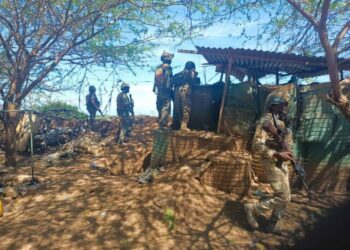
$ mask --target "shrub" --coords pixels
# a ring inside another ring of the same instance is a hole
[[[50,102],[36,108],[37,111],[46,115],[58,117],[66,119],[71,119],[73,118],[81,120],[86,119],[87,115],[79,110],[77,107],[63,102],[57,101],[55,102]]]

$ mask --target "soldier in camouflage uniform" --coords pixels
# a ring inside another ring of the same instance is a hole
[[[251,228],[256,229],[259,227],[255,217],[256,214],[261,214],[272,209],[272,215],[267,226],[267,231],[273,231],[278,221],[291,199],[290,189],[288,175],[288,162],[294,159],[290,152],[282,150],[281,146],[276,137],[271,134],[267,128],[272,125],[274,128],[282,130],[284,135],[284,140],[290,142],[291,135],[292,135],[290,130],[286,128],[284,123],[280,117],[284,116],[286,113],[288,102],[284,97],[278,96],[274,96],[270,96],[267,101],[267,107],[268,111],[264,113],[257,123],[253,141],[253,155],[259,157],[263,163],[269,183],[274,191],[274,195],[273,196],[254,203],[246,203],[244,206],[247,217],[247,220]]]
[[[96,94],[96,90],[95,86],[90,86],[89,89],[89,93],[86,97],[86,106],[88,111],[90,115],[89,120],[89,124],[91,129],[94,129],[94,124],[96,116],[96,112],[100,109],[100,103],[97,98]]]
[[[119,135],[117,138],[117,143],[121,145],[125,143],[125,137],[130,135],[133,123],[133,115],[134,117],[133,108],[134,104],[133,101],[128,95],[130,88],[130,86],[126,83],[122,83],[121,88],[122,92],[118,94],[117,99],[117,113],[120,118],[120,126]]]
[[[186,62],[184,70],[174,76],[173,81],[175,96],[174,104],[173,121],[173,128],[177,130],[180,126],[180,130],[185,132],[189,130],[188,125],[190,117],[191,107],[191,92],[192,86],[200,83],[200,79],[197,76],[198,74],[195,69],[195,64],[191,61]]]
[[[173,54],[164,51],[161,57],[162,64],[158,66],[155,73],[155,77],[153,91],[157,96],[157,100],[156,104],[158,112],[158,116],[159,128],[164,129],[162,128],[167,128],[168,124],[168,119],[170,114],[171,108],[171,101],[173,93],[171,82],[171,79],[173,75],[172,71],[172,67],[170,65],[173,58]]]

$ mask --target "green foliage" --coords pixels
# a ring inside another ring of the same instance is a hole
[[[0,93],[0,99],[16,97],[18,104],[33,90],[42,89],[51,92],[59,91],[75,87],[80,87],[85,82],[61,82],[68,75],[82,75],[82,71],[92,66],[99,66],[113,68],[113,72],[125,68],[132,71],[132,67],[145,66],[148,58],[155,47],[163,42],[161,38],[183,40],[192,34],[192,30],[198,27],[198,21],[189,26],[189,16],[185,14],[192,4],[192,1],[182,0],[156,0],[126,1],[104,0],[72,0],[36,1],[4,0],[0,3],[0,67],[1,71],[0,84],[4,93]]]
[[[193,22],[197,22],[198,26],[205,27],[221,21],[228,21],[232,23],[233,29],[238,26],[243,30],[240,39],[246,42],[256,41],[256,47],[260,49],[266,49],[284,52],[293,52],[298,54],[319,55],[324,54],[318,31],[292,4],[293,0],[287,0],[283,1],[277,0],[225,0],[221,1],[203,1],[201,2],[193,1],[191,10]],[[350,57],[350,35],[349,26],[350,6],[348,1],[340,0],[331,0],[329,8],[327,12],[326,30],[328,38],[331,44],[335,41],[342,30],[347,31],[340,41],[339,47],[335,49],[340,57]],[[314,0],[306,1],[294,1],[299,4],[301,9],[314,19],[316,24],[320,22],[321,15],[324,1],[318,1]]]
[[[174,229],[175,225],[175,214],[174,210],[170,208],[166,208],[165,212],[164,210],[164,215],[163,217],[167,224],[168,230],[171,231]]]
[[[57,101],[55,102],[50,102],[36,108],[37,111],[46,115],[51,116],[60,117],[66,119],[73,119],[73,118],[81,120],[86,119],[87,115],[79,111],[77,107],[63,102]]]

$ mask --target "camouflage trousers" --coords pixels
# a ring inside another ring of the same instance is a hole
[[[286,163],[283,163],[281,167],[276,167],[276,162],[270,160],[265,162],[266,163],[265,168],[268,177],[268,181],[272,188],[274,192],[273,196],[262,200],[254,204],[254,208],[257,213],[260,214],[270,210],[274,211],[272,215],[275,219],[279,219],[282,215],[286,208],[288,203],[291,201],[291,195],[289,183],[288,172],[288,168]]]
[[[125,111],[119,111],[118,114],[120,118],[120,131],[119,133],[118,144],[123,144],[121,143],[125,142],[125,137],[130,135],[132,129],[133,123],[133,119],[134,118],[130,117],[129,112]]]
[[[92,108],[88,108],[89,116],[90,114],[89,119],[89,125],[90,129],[94,130],[95,124],[96,114],[97,110]]]
[[[173,115],[173,127],[176,128],[176,129],[180,127],[181,122],[183,122],[187,124],[189,123],[191,108],[191,89],[190,85],[186,84],[175,88],[174,112]]]
[[[170,114],[171,108],[172,90],[170,89],[159,89],[158,92],[157,96],[157,100],[156,104],[158,112],[158,117],[159,127],[162,128],[166,127],[168,125],[168,121]]]

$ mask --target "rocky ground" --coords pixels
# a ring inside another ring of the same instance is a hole
[[[64,155],[47,163],[52,154],[72,148],[67,146],[34,158],[35,171],[40,184],[33,186],[24,185],[31,170],[30,161],[27,157],[19,157],[19,167],[15,176],[4,169],[3,187],[7,196],[2,199],[5,211],[0,220],[0,249],[160,249],[281,249],[296,247],[302,249],[300,239],[307,243],[310,236],[325,221],[336,213],[333,209],[349,200],[349,196],[342,194],[315,194],[311,201],[300,193],[295,193],[286,213],[279,225],[278,232],[268,234],[264,230],[250,231],[246,222],[242,202],[238,196],[222,192],[210,187],[202,186],[198,180],[198,166],[193,162],[180,162],[168,165],[164,173],[156,177],[153,184],[140,185],[136,181],[140,171],[148,164],[153,140],[153,132],[157,127],[155,118],[145,117],[137,117],[132,137],[126,145],[119,146],[114,143],[112,135],[102,138],[95,138],[97,147],[73,145],[73,154]],[[263,225],[266,221],[266,217],[260,217],[259,222]],[[88,134],[89,139],[94,138],[95,134]],[[91,162],[97,167],[91,169]],[[3,154],[0,160],[3,164]]]

